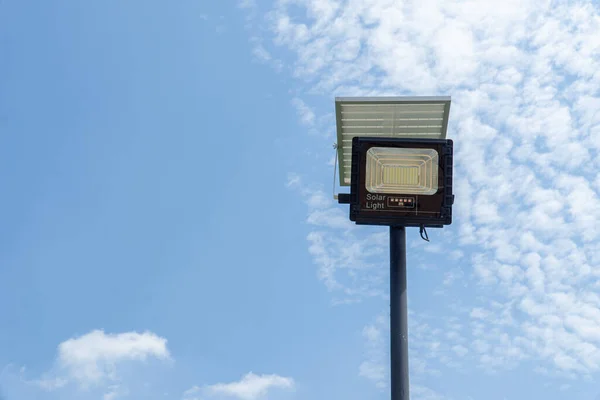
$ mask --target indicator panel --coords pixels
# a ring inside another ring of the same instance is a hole
[[[414,208],[415,206],[415,198],[413,197],[391,196],[390,195],[387,199],[387,207],[394,208]]]

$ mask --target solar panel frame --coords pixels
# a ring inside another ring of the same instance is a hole
[[[357,137],[421,138],[434,139],[446,139],[451,99],[449,96],[426,96],[408,97],[336,97],[335,102],[337,137],[337,145],[340,186],[351,186],[352,138]]]

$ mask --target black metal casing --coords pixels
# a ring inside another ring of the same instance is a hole
[[[438,228],[451,224],[452,220],[452,206],[454,201],[453,188],[453,141],[449,139],[418,139],[353,137],[350,194],[343,197],[350,202],[350,220],[362,225],[378,225],[416,227],[420,226]],[[420,148],[433,149],[438,152],[438,191],[432,195],[396,194],[390,195],[384,194],[384,198],[391,197],[405,196],[415,202],[414,208],[393,209],[389,208],[379,209],[369,209],[366,202],[367,194],[371,196],[376,195],[367,191],[365,184],[366,157],[367,151],[372,147],[409,148]]]

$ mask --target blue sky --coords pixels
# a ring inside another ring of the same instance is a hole
[[[408,232],[411,391],[413,400],[515,400],[535,398],[597,400],[600,395],[600,227],[600,160],[600,9],[592,2],[406,0],[148,1],[3,1],[0,5],[0,340],[0,396],[4,400],[53,399],[284,400],[389,398],[388,369],[387,229],[352,226],[345,207],[332,202],[334,97],[361,95],[452,95],[448,136],[455,141],[456,196],[454,225],[429,232],[431,243],[423,242],[414,228]]]

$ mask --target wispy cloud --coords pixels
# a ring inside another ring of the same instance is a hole
[[[449,134],[455,141],[455,189],[457,197],[452,235],[442,235],[444,248],[458,249],[451,259],[458,262],[444,278],[446,296],[451,296],[462,274],[477,285],[469,304],[454,308],[454,316],[471,321],[461,328],[467,343],[448,347],[456,357],[469,357],[489,371],[514,367],[524,360],[537,360],[566,376],[586,376],[600,370],[600,299],[596,293],[600,283],[600,174],[600,114],[598,108],[600,25],[599,9],[590,1],[554,4],[547,1],[511,0],[502,3],[478,2],[447,2],[440,0],[398,2],[367,0],[344,6],[336,0],[278,3],[265,19],[271,24],[274,42],[292,51],[294,74],[309,86],[310,95],[400,95],[451,94],[453,98]],[[331,288],[341,288],[336,277],[351,262],[336,249],[369,239],[345,226],[337,205],[314,207],[309,204],[309,223],[315,227],[308,243],[323,280]],[[382,244],[367,259],[357,258],[351,264],[360,271],[386,250]],[[355,282],[358,287],[369,279],[366,273]],[[368,288],[377,291],[383,287],[381,282]],[[313,110],[312,120],[322,110]],[[307,17],[297,14],[298,6]],[[297,103],[309,108],[299,97]],[[308,200],[316,191],[304,195]]]
[[[252,53],[256,60],[262,63],[270,66],[277,72],[281,72],[284,63],[280,60],[275,58],[267,49],[261,39],[257,37],[253,37],[251,40],[252,46]]]
[[[315,120],[315,114],[313,110],[308,106],[306,104],[302,99],[296,97],[292,99],[292,105],[295,107],[301,122],[305,125],[310,126],[314,124]]]
[[[242,400],[257,400],[265,398],[269,392],[277,389],[290,390],[294,389],[295,383],[292,378],[279,376],[274,374],[266,375],[258,375],[251,372],[243,376],[239,381],[227,383],[219,383],[203,387],[195,386],[184,392],[182,400],[198,400],[225,396],[228,398],[234,398]]]
[[[432,360],[440,357],[443,353],[440,348],[440,341],[430,341],[422,334],[432,328],[418,319],[412,325],[417,328],[409,331],[409,343],[411,347],[409,363],[411,370],[416,372],[410,380],[410,388],[411,398],[422,400],[451,400],[427,386],[422,377],[426,375],[439,375],[439,371],[432,367]],[[387,313],[375,317],[374,321],[363,328],[363,336],[365,340],[365,359],[359,367],[359,376],[372,381],[378,389],[382,391],[389,390],[390,373],[389,366],[389,322]],[[460,345],[455,345],[453,350],[462,354],[468,350]],[[441,335],[441,331],[435,331],[434,335]]]
[[[103,400],[114,400],[120,397],[128,395],[128,391],[118,384],[115,385],[113,385],[109,386],[106,392],[103,396]]]
[[[428,387],[419,385],[411,384],[411,389],[410,387],[412,398],[419,400],[451,400],[451,399],[443,395]]]
[[[389,377],[389,368],[387,367],[386,350],[389,326],[384,315],[377,317],[373,323],[364,327],[363,331],[363,335],[366,345],[366,355],[365,359],[361,364],[359,368],[359,375],[370,380],[380,389],[385,389],[389,387],[388,383]]]
[[[290,174],[287,183],[287,187],[298,192],[302,197],[308,208],[308,213],[306,221],[312,229],[307,237],[309,244],[309,251],[318,266],[318,276],[336,296],[334,302],[338,303],[355,302],[372,297],[385,298],[385,293],[381,287],[386,275],[386,268],[382,268],[383,258],[383,250],[387,245],[387,231],[378,232],[365,236],[359,236],[354,225],[349,221],[348,216],[332,199],[332,195],[327,196],[323,190],[306,184],[299,175]]]
[[[239,0],[238,3],[238,7],[242,8],[243,9],[253,9],[257,7],[256,1],[254,0]]]

